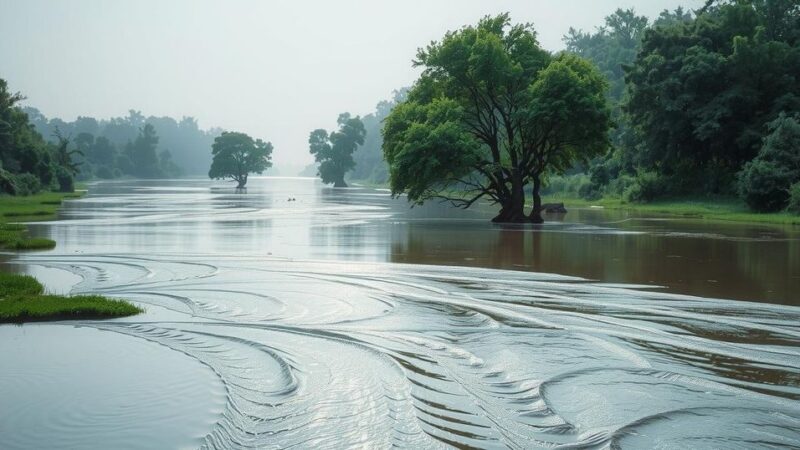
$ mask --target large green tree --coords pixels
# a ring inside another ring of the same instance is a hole
[[[42,186],[49,187],[55,178],[56,165],[53,161],[52,153],[44,139],[34,128],[30,123],[27,114],[16,105],[25,98],[20,94],[11,92],[5,80],[0,79],[0,170],[4,179],[2,191],[13,195],[24,191],[16,188],[16,176],[20,175],[29,174],[39,180]]]
[[[311,132],[309,138],[309,151],[315,157],[315,161],[319,163],[318,172],[323,182],[327,184],[333,183],[335,187],[346,187],[347,185],[344,179],[346,173],[354,168],[355,162],[352,155],[358,146],[363,144],[366,133],[363,123],[359,116],[353,117],[348,113],[341,113],[337,120],[340,130],[329,133],[323,129],[318,129]]]
[[[528,24],[512,25],[507,14],[482,19],[476,26],[466,26],[419,50],[415,65],[425,68],[406,98],[385,119],[383,150],[390,167],[390,183],[393,194],[407,193],[410,202],[421,203],[428,199],[438,198],[466,208],[486,197],[501,206],[494,222],[541,222],[539,190],[544,176],[552,172],[561,172],[578,160],[585,161],[607,149],[611,113],[606,100],[607,83],[597,69],[580,57],[567,54],[553,56],[539,46],[532,26]],[[525,187],[532,184],[533,208],[529,215],[525,213]]]
[[[260,139],[254,139],[244,133],[238,132],[224,132],[215,139],[212,148],[213,160],[208,174],[211,179],[230,179],[237,182],[237,190],[245,187],[250,173],[262,173],[272,165],[271,160],[273,145]]]

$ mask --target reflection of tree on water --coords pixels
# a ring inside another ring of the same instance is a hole
[[[784,236],[773,229],[772,241],[759,240],[740,225],[735,230],[741,237],[734,239],[705,235],[697,224],[666,224],[650,225],[635,221],[623,222],[623,227],[631,231],[649,227],[645,233],[621,233],[615,228],[593,227],[580,222],[549,223],[542,227],[524,226],[488,226],[467,221],[419,221],[392,228],[390,261],[394,262],[485,267],[571,275],[604,282],[641,284],[665,286],[676,292],[709,297],[775,301],[788,303],[797,302],[800,298],[792,298],[792,286],[800,283],[800,241],[792,234]],[[576,213],[572,219],[581,219]]]

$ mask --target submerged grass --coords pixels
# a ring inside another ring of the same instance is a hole
[[[25,275],[0,273],[0,323],[17,323],[39,321],[86,319],[97,319],[129,316],[144,312],[141,308],[124,301],[112,299],[97,295],[64,296],[45,294],[43,287],[35,278]]]
[[[15,250],[51,249],[55,247],[55,242],[45,238],[32,238],[27,236],[27,228],[23,225],[6,223],[10,221],[36,221],[49,220],[55,218],[58,209],[64,199],[81,197],[81,192],[73,193],[44,192],[35,195],[27,196],[14,196],[0,195],[0,248]]]

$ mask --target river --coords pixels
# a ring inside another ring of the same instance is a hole
[[[365,188],[331,189],[310,178],[252,178],[246,192],[235,193],[230,184],[205,180],[114,181],[93,184],[87,197],[66,203],[57,221],[31,225],[33,233],[57,240],[56,250],[8,255],[4,269],[33,273],[53,292],[99,293],[143,304],[147,313],[127,319],[0,327],[0,448],[339,448],[343,447],[472,448],[529,448],[567,446],[590,448],[763,448],[800,445],[800,233],[796,228],[699,221],[588,208],[549,218],[543,226],[501,226],[490,224],[491,207],[465,211],[434,203],[410,209],[404,199],[392,199],[385,190]]]

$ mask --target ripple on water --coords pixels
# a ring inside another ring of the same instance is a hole
[[[0,354],[3,358],[0,373],[0,449],[103,448],[187,448],[199,446],[207,432],[220,417],[226,403],[225,388],[211,369],[197,361],[162,346],[139,339],[89,328],[47,324],[29,324],[24,326],[0,325]]]
[[[54,416],[41,401],[28,404],[14,423],[27,431],[14,437],[22,444],[37,438],[32,422],[55,433],[80,425],[94,411],[101,411],[111,425],[120,428],[168,425],[206,448],[340,448],[345,446],[431,448],[527,448],[559,446],[647,448],[652,447],[741,447],[800,446],[797,423],[800,419],[800,308],[690,297],[553,275],[466,268],[304,261],[236,255],[69,255],[23,256],[22,261],[71,271],[82,276],[74,291],[100,293],[134,300],[149,307],[147,314],[123,320],[84,324],[106,331],[103,342],[133,336],[174,349],[212,368],[224,388],[223,412],[212,421],[184,423],[152,419],[148,406],[172,413],[189,407],[179,401],[213,380],[201,377],[185,382],[188,369],[158,390],[134,382],[127,395],[153,400],[141,407],[113,409],[103,405],[87,409],[74,394],[58,398]],[[2,386],[17,393],[29,391],[33,381],[54,387],[65,385],[27,369],[31,377],[2,377]],[[161,448],[178,438],[155,435]],[[151,380],[163,364],[148,362]],[[96,372],[112,378],[119,365]],[[179,395],[164,398],[163,388]],[[218,391],[210,404],[220,406]]]

